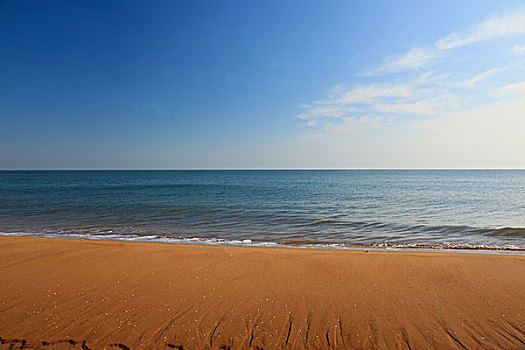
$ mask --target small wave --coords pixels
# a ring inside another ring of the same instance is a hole
[[[64,213],[72,210],[68,208],[60,208],[62,209],[58,209],[40,210],[36,210],[32,212],[34,213],[44,215]]]
[[[419,231],[421,232],[459,234],[466,234],[483,235],[497,237],[520,237],[525,238],[525,228],[515,227],[491,228],[478,228],[467,226],[429,226],[419,225],[417,226],[408,226],[407,230]]]
[[[378,242],[370,243],[350,243],[330,242],[310,240],[298,240],[277,242],[246,238],[240,239],[231,239],[200,237],[174,237],[158,235],[122,234],[117,234],[109,232],[105,233],[92,234],[88,233],[47,234],[38,234],[26,232],[0,232],[0,235],[13,236],[83,239],[146,242],[207,245],[236,246],[271,247],[286,247],[320,249],[366,249],[383,250],[450,251],[506,253],[521,254],[525,254],[525,247],[521,247],[513,245],[481,245],[442,243],[444,244],[414,243]]]
[[[340,228],[346,227],[359,230],[389,232],[418,233],[441,234],[474,235],[483,235],[495,237],[516,237],[525,238],[525,228],[521,227],[486,228],[480,228],[461,225],[438,225],[440,226],[419,224],[415,225],[408,225],[396,223],[366,222],[359,221],[353,222],[346,222],[329,219],[324,219],[305,224],[298,224],[294,227],[310,227],[330,225],[336,226]]]
[[[335,222],[337,221],[330,219],[321,219],[323,220],[318,220],[313,222],[304,224],[299,224],[293,226],[297,227],[308,227],[323,226],[333,224],[337,223]]]
[[[170,208],[168,209],[160,210],[161,212],[166,213],[173,213],[180,212],[186,210],[185,208]]]
[[[513,237],[520,237],[525,238],[525,228],[503,227],[505,228],[502,228],[490,230],[486,234],[490,236],[494,236]]]

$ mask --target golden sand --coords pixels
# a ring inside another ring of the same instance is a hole
[[[0,243],[0,349],[36,348],[47,349],[170,349],[227,349],[319,349],[323,348],[352,349],[521,349],[525,348],[525,255],[332,250],[205,246],[2,236]]]

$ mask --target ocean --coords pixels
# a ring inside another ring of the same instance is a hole
[[[525,170],[230,170],[196,171],[0,171],[0,234],[11,235],[152,241],[180,243],[306,247],[388,249],[417,248],[478,249],[525,251]]]

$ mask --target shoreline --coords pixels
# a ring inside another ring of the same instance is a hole
[[[129,242],[163,244],[187,245],[192,246],[248,247],[259,248],[282,248],[316,250],[358,250],[409,252],[451,253],[521,255],[525,255],[525,247],[504,247],[477,245],[446,245],[416,244],[397,245],[390,243],[333,243],[311,242],[284,242],[262,241],[253,239],[235,240],[229,240],[218,238],[191,237],[183,238],[165,237],[154,235],[147,235],[143,236],[139,235],[77,235],[73,234],[69,235],[43,234],[5,233],[0,233],[0,237],[17,237],[82,240],[97,241]]]
[[[77,239],[0,236],[0,349],[14,347],[52,349],[144,348],[148,349],[241,348],[355,348],[359,349],[422,348],[500,348],[517,349],[525,347],[525,257],[520,255],[422,251],[312,249],[194,245]]]

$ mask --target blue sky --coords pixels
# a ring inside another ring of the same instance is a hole
[[[300,1],[92,1],[1,1],[0,10],[0,169],[127,169],[250,168],[525,168],[525,3],[514,1],[444,1],[440,2]]]

